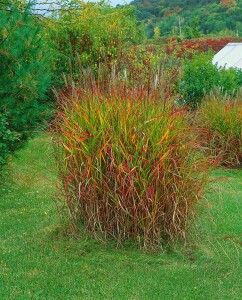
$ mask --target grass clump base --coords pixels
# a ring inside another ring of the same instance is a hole
[[[191,128],[186,118],[186,110],[175,107],[169,103],[164,104],[159,98],[137,90],[114,89],[106,93],[97,89],[86,91],[73,87],[63,93],[59,92],[59,106],[57,115],[52,127],[52,131],[57,162],[65,196],[66,203],[73,221],[84,225],[88,231],[106,239],[113,238],[119,243],[123,243],[126,239],[133,238],[145,247],[161,246],[165,242],[182,238],[186,238],[187,231],[191,218],[194,214],[196,204],[203,198],[205,186],[208,180],[209,167],[206,160],[201,156],[196,143],[196,133]]]

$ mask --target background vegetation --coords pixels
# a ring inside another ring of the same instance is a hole
[[[127,45],[137,43],[140,39],[141,35],[141,31],[136,25],[136,21],[133,15],[131,7],[119,8],[113,8],[104,2],[96,3],[86,3],[82,1],[72,1],[71,4],[63,5],[63,9],[59,12],[53,14],[53,18],[48,18],[44,23],[48,43],[52,45],[54,53],[56,75],[59,76],[62,72],[71,73],[76,79],[79,75],[80,64],[85,67],[90,66],[94,67],[98,70],[98,64],[104,62],[109,65],[120,55]]]
[[[242,26],[241,22],[242,4],[242,0],[162,0],[134,0],[129,4],[135,6],[137,19],[143,22],[147,25],[147,34],[149,38],[154,37],[155,33],[154,29],[158,28],[161,36],[165,36],[174,35],[180,38],[196,38],[203,34],[217,34],[224,36],[231,34],[242,37]]]
[[[219,89],[220,98],[223,98],[223,94],[234,96],[240,91],[242,84],[242,70],[230,68],[228,71],[223,68],[219,68],[212,63],[213,53],[202,53],[193,55],[193,57],[189,59],[186,59],[183,65],[183,75],[181,76],[180,89],[180,99],[185,105],[189,105],[194,108],[199,106],[203,100],[205,95],[208,94],[215,88]]]

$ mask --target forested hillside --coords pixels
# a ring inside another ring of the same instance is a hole
[[[242,0],[163,0],[135,0],[130,3],[136,8],[136,15],[139,20],[145,22],[147,29],[148,36],[153,38],[155,30],[157,35],[165,36],[170,35],[183,36],[187,38],[192,38],[197,36],[200,34],[206,34],[233,35],[242,36]]]

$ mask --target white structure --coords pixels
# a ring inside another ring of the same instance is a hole
[[[229,43],[215,55],[212,62],[213,62],[214,66],[216,63],[218,67],[224,67],[225,69],[234,68],[241,69],[242,71],[242,43]]]

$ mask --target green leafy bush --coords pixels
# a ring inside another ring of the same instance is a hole
[[[175,107],[170,104],[160,100],[160,96],[148,92],[140,87],[135,88],[129,87],[119,81],[114,83],[112,76],[108,84],[101,90],[99,82],[92,82],[89,88],[84,89],[71,86],[63,92],[58,92],[59,106],[56,118],[53,123],[52,132],[54,139],[54,147],[61,180],[65,194],[65,200],[72,218],[77,224],[83,224],[89,232],[107,238],[114,238],[120,243],[129,238],[133,238],[144,247],[156,246],[173,239],[186,237],[189,222],[195,211],[197,202],[203,199],[204,189],[208,179],[209,168],[206,160],[198,150],[196,142],[196,132],[191,128],[184,109]]]
[[[239,71],[235,71],[237,70],[231,68],[227,70],[222,68],[221,68],[218,73],[218,81],[217,86],[221,88],[224,93],[232,94],[234,93],[236,94],[238,90],[241,85],[239,78]]]
[[[184,72],[182,80],[180,86],[180,91],[184,104],[190,105],[194,108],[200,103],[202,98],[203,98],[205,93],[209,92],[212,88],[217,85],[218,81],[218,72],[217,67],[212,64],[211,59],[211,55],[205,54],[201,54],[197,55],[194,55],[191,60],[187,60],[184,64]]]
[[[187,60],[184,62],[183,75],[181,80],[180,87],[181,102],[186,105],[190,105],[193,109],[200,105],[201,102],[205,95],[209,93],[214,87],[219,87],[224,94],[236,95],[242,85],[242,78],[241,71],[231,68],[227,70],[223,68],[219,68],[215,65],[212,64],[212,53],[203,53],[201,54],[197,54],[192,57],[192,59]]]
[[[1,127],[0,137],[1,143],[1,163],[5,162],[7,155],[23,145],[23,144],[32,133],[38,123],[43,117],[42,113],[44,105],[45,93],[50,82],[50,76],[49,63],[47,59],[47,48],[42,39],[40,24],[30,14],[28,7],[18,7],[17,4],[9,4],[1,7],[0,14],[0,97],[1,101],[0,105]]]

